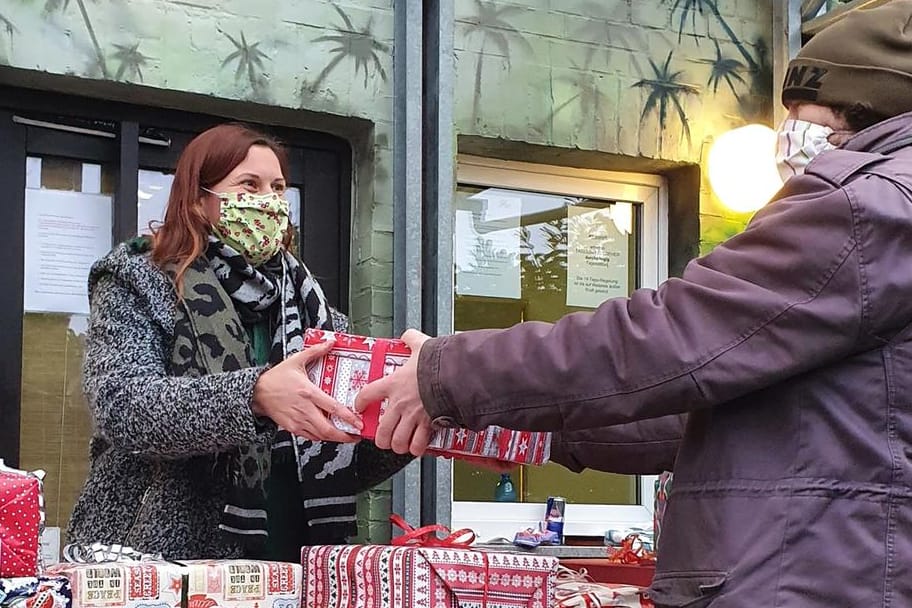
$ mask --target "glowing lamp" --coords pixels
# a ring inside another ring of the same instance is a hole
[[[711,186],[723,205],[736,212],[751,212],[763,207],[782,186],[782,181],[776,168],[775,155],[777,136],[776,131],[766,126],[753,124],[731,130],[717,137],[709,152],[708,159],[708,175]]]

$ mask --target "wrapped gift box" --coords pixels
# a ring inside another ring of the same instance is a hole
[[[362,387],[370,382],[390,374],[404,364],[410,356],[410,349],[401,340],[369,338],[308,328],[305,333],[305,348],[329,340],[335,340],[335,345],[330,353],[312,365],[308,372],[311,380],[343,405],[353,408],[355,397]],[[477,432],[464,429],[450,429],[437,432],[428,447],[431,451],[438,454],[457,457],[461,456],[487,458],[519,463],[539,465],[547,462],[550,456],[551,433],[515,431],[492,426],[483,431]],[[373,440],[382,412],[382,404],[374,404],[362,414],[364,425],[360,435]],[[349,433],[358,434],[357,430],[338,419],[333,419],[337,428]]]
[[[661,474],[655,483],[654,527],[654,547],[657,552],[659,543],[662,530],[663,520],[667,505],[673,481],[673,473],[665,471]]]
[[[72,608],[300,608],[302,569],[296,564],[245,560],[191,560],[182,562],[149,561],[90,564],[59,564],[48,569],[50,574],[68,577],[72,591]]]
[[[555,579],[558,563],[555,558],[531,555],[474,551],[466,549],[380,546],[325,546],[305,547],[302,551],[302,563],[304,568],[303,605],[330,608],[549,608],[553,605]]]
[[[33,577],[38,574],[39,554],[39,537],[44,524],[43,498],[40,473],[31,473],[7,467],[0,461],[0,578]]]
[[[4,608],[70,608],[71,600],[71,595],[68,578],[42,576],[36,577],[24,577],[0,579],[0,605]]]

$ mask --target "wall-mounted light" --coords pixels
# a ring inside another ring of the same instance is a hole
[[[708,154],[708,175],[711,186],[723,205],[737,212],[751,212],[763,207],[782,186],[782,181],[776,168],[775,155],[777,136],[776,131],[766,126],[753,124],[734,129],[717,137]]]

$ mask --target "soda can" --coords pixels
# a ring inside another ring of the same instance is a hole
[[[547,529],[557,534],[559,543],[564,544],[564,528],[566,501],[563,497],[550,497],[547,499],[545,519]]]

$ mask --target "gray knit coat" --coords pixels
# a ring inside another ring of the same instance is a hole
[[[160,553],[170,559],[244,557],[241,547],[217,528],[228,491],[228,478],[215,455],[253,442],[258,430],[250,406],[254,386],[264,367],[255,367],[197,377],[180,377],[169,374],[178,300],[170,278],[144,255],[135,254],[122,244],[93,266],[89,280],[91,311],[85,351],[84,388],[96,429],[90,443],[91,467],[85,486],[74,508],[68,532],[68,543],[121,543],[142,551]],[[383,455],[364,441],[371,458],[356,451],[359,484],[365,489],[384,480],[406,463],[401,457]]]

